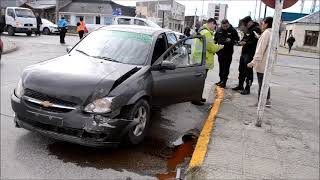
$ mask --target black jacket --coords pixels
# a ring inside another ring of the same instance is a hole
[[[295,38],[292,36],[287,39],[287,43],[290,45],[293,45],[294,41],[295,43]]]
[[[220,28],[216,31],[214,39],[217,44],[225,45],[223,46],[225,47],[216,54],[221,55],[227,53],[232,55],[232,54],[234,50],[234,46],[239,40],[239,36],[237,31],[230,25],[230,27],[226,30]],[[229,40],[229,41],[227,40],[228,38]]]
[[[259,24],[255,22],[247,31],[248,32],[244,32],[244,36],[241,41],[247,42],[246,43],[242,49],[242,55],[245,54],[251,56],[249,57],[253,57],[255,53],[256,48],[258,40],[259,39],[255,36],[254,31],[259,35],[262,33],[260,27],[259,29]]]
[[[40,26],[42,23],[42,21],[40,17],[38,15],[36,18],[37,24],[37,26]]]

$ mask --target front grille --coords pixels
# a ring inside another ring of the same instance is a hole
[[[65,113],[70,112],[73,110],[71,109],[60,108],[54,107],[45,107],[39,104],[31,102],[27,100],[28,101],[25,101],[27,104],[35,108],[36,108],[47,111],[58,113]]]
[[[25,89],[24,95],[38,100],[45,101],[49,101],[49,102],[54,104],[66,106],[70,107],[74,107],[78,104],[68,101],[67,101],[50,96],[33,90],[29,89]]]
[[[32,27],[34,25],[32,24],[24,24],[24,26],[28,27]]]

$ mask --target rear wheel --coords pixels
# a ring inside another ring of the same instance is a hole
[[[50,32],[49,27],[48,29],[47,27],[43,29],[43,34],[46,35],[50,35]]]
[[[10,25],[7,29],[9,37],[10,36],[14,36],[15,32],[14,28],[11,26]]]
[[[125,119],[133,120],[136,124],[136,125],[131,128],[128,132],[126,139],[127,142],[131,144],[138,144],[142,142],[145,136],[146,132],[147,131],[150,119],[150,107],[149,103],[145,100],[143,99],[138,100],[133,106],[128,107],[122,114]]]
[[[27,36],[31,36],[32,34],[32,32],[27,32],[27,34],[26,32]]]

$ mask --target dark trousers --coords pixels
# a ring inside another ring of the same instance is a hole
[[[65,36],[67,31],[66,28],[61,28],[60,31],[60,43],[65,43]]]
[[[37,30],[36,35],[37,33],[40,37],[40,25],[37,25]]]
[[[240,58],[239,69],[238,67],[239,73],[239,85],[242,86],[243,86],[243,84],[246,80],[246,84],[249,89],[252,84],[253,78],[253,70],[252,68],[248,68],[247,65],[249,63],[252,61],[253,57],[252,55],[243,54]]]
[[[232,54],[234,53],[230,52],[229,54],[225,53],[224,53],[220,55],[218,55],[219,69],[219,76],[221,81],[227,81],[229,75],[230,67],[232,60]]]
[[[78,32],[80,40],[83,38],[84,32],[85,31],[80,31]]]
[[[289,46],[289,53],[290,53],[292,48],[293,44],[291,44],[287,45]]]
[[[257,71],[257,75],[259,87],[258,96],[258,100],[260,97],[261,89],[263,81],[264,73],[258,73]],[[270,99],[270,88],[269,86],[268,92],[267,99]]]

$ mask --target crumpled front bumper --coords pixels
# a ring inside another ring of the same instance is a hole
[[[82,145],[94,147],[110,147],[117,146],[122,141],[123,137],[127,134],[128,130],[135,126],[136,122],[129,120],[105,117],[105,116],[89,114],[82,112],[79,108],[66,113],[61,113],[51,112],[47,110],[44,110],[38,107],[33,107],[23,99],[19,99],[13,93],[11,100],[13,110],[16,114],[15,120],[16,126],[24,128],[44,135],[49,137]]]

